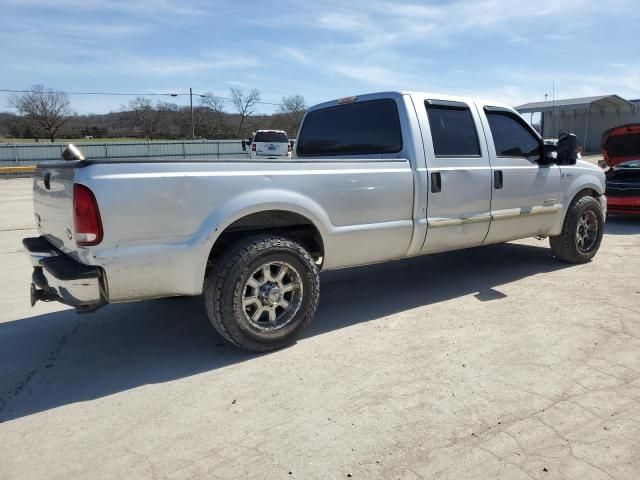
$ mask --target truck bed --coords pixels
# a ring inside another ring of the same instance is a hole
[[[230,225],[253,212],[282,210],[298,214],[317,227],[325,243],[323,268],[338,268],[344,266],[405,257],[412,238],[414,175],[408,159],[341,159],[225,160],[177,161],[173,158],[117,159],[112,158],[46,163],[39,166],[34,177],[34,206],[41,234],[55,246],[82,263],[103,268],[112,286],[109,291],[112,301],[174,295],[195,295],[201,292],[207,256],[216,238]],[[73,237],[73,183],[88,186],[96,197],[103,225],[104,238],[98,246],[78,248]]]

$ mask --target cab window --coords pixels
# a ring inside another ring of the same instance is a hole
[[[470,109],[466,104],[458,102],[442,102],[427,100],[425,104],[427,111],[435,155],[439,157],[459,157],[480,156],[480,150],[476,128]]]
[[[487,116],[496,151],[497,157],[522,157],[527,159],[532,162],[536,162],[540,160],[541,150],[540,140],[526,127],[524,121],[511,112],[505,111],[486,111]]]
[[[279,143],[288,143],[289,141],[288,137],[285,132],[264,131],[260,131],[256,133],[253,142]]]
[[[297,143],[297,152],[299,157],[379,154],[396,153],[402,150],[403,143],[398,110],[395,101],[391,99],[378,99],[358,102],[319,109],[309,112],[306,116]]]

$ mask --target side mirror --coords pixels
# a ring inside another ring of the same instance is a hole
[[[242,150],[245,151],[246,151],[247,147],[246,145],[246,141],[244,140],[242,140]]]
[[[577,136],[574,134],[564,134],[559,137],[556,150],[557,154],[556,164],[560,165],[575,165],[578,157],[577,142]]]
[[[542,147],[544,154],[543,160],[539,163],[544,165],[557,164],[557,147],[555,144],[547,143],[542,142]]]

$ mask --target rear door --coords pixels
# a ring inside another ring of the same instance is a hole
[[[492,223],[485,243],[493,243],[546,234],[552,228],[560,209],[560,184],[561,172],[556,164],[543,164],[544,154],[540,138],[532,128],[516,113],[501,107],[484,106],[481,111],[486,127],[493,170],[493,179],[491,209]]]
[[[435,98],[426,98],[423,103],[416,106],[424,140],[429,186],[427,210],[427,235],[422,249],[424,253],[443,251],[483,244],[490,224],[491,170],[486,142],[482,141],[483,137],[479,116],[474,106],[463,102],[442,100]]]

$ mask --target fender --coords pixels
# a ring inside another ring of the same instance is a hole
[[[603,201],[605,179],[604,174],[600,168],[585,162],[580,161],[574,166],[561,166],[561,188],[564,193],[562,201],[562,206],[552,228],[549,233],[550,236],[560,235],[568,209],[576,195],[582,190],[589,189],[598,193],[598,198],[606,214],[606,200]]]
[[[295,213],[305,217],[317,228],[326,247],[326,240],[334,229],[328,216],[319,204],[308,197],[296,192],[280,189],[260,189],[235,196],[216,208],[206,219],[190,243],[199,250],[198,257],[202,259],[194,273],[194,282],[203,284],[206,269],[207,259],[213,246],[222,233],[234,222],[248,215],[270,210],[280,210]],[[325,257],[330,254],[325,250]],[[261,201],[261,199],[269,199],[269,201]]]

